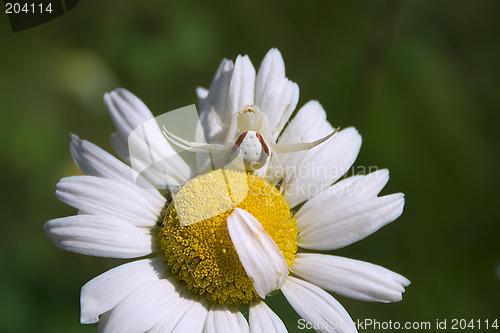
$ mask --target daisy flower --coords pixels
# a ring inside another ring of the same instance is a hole
[[[136,179],[130,166],[129,135],[154,117],[144,103],[123,88],[105,95],[105,101],[117,130],[111,137],[112,144],[121,161],[94,145],[73,135],[70,146],[72,156],[84,175],[64,178],[56,186],[56,198],[79,210],[77,215],[50,220],[45,225],[46,232],[56,245],[65,250],[87,255],[116,258],[140,258],[105,272],[85,284],[81,291],[81,323],[99,323],[99,332],[287,332],[284,323],[265,303],[265,299],[280,291],[299,315],[321,332],[357,332],[352,319],[330,292],[364,301],[393,302],[401,300],[404,289],[410,282],[402,276],[374,264],[317,252],[339,249],[362,239],[399,217],[403,210],[404,196],[400,193],[378,197],[388,180],[388,170],[379,170],[369,174],[342,178],[354,162],[361,145],[361,137],[354,128],[345,128],[321,143],[297,152],[270,151],[262,139],[254,147],[267,153],[265,166],[249,172],[211,167],[207,154],[198,153],[197,167],[190,167],[156,125],[150,128],[143,149],[144,160],[152,161]],[[228,134],[228,123],[247,105],[257,106],[268,121],[268,144],[276,147],[316,141],[329,135],[333,130],[321,105],[315,101],[308,102],[292,116],[298,101],[299,87],[286,78],[283,60],[278,50],[272,49],[265,57],[257,74],[248,56],[238,56],[235,62],[222,60],[209,90],[198,88],[200,125],[196,134],[210,144],[224,141]],[[168,185],[184,184],[174,195]],[[195,222],[181,224],[183,216]],[[234,145],[241,149],[242,141]]]

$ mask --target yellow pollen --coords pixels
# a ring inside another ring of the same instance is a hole
[[[244,305],[259,297],[254,288],[251,280],[246,274],[230,238],[227,228],[227,218],[236,207],[246,210],[260,222],[270,237],[274,240],[290,268],[294,260],[298,245],[296,224],[288,205],[278,190],[263,179],[250,174],[232,170],[216,170],[197,177],[186,183],[175,197],[167,196],[167,203],[160,216],[158,223],[159,227],[158,240],[160,251],[172,274],[192,293],[204,296],[211,303]]]

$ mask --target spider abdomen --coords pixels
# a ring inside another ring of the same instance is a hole
[[[253,171],[262,168],[265,164],[269,156],[269,149],[262,137],[258,132],[254,131],[246,131],[241,134],[238,138],[231,150],[231,157],[234,158],[240,156],[243,160],[244,165],[246,171]]]

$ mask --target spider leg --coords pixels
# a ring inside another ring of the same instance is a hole
[[[227,145],[223,144],[209,144],[205,143],[191,142],[181,138],[167,130],[165,126],[163,126],[163,133],[167,140],[172,143],[181,148],[191,152],[204,152],[204,153],[208,152],[213,153],[211,152],[218,153],[223,152],[227,149]]]
[[[236,116],[234,116],[231,121],[229,125],[222,126],[222,128],[229,128],[226,134],[226,136],[222,145],[226,151],[225,152],[221,150],[208,151],[208,155],[213,171],[217,168],[224,167],[227,163],[229,159],[229,155],[230,149],[234,143],[235,137],[237,130],[237,125]],[[217,153],[217,156],[216,156],[212,153]]]
[[[306,143],[302,143],[280,144],[274,144],[273,149],[278,153],[286,153],[302,151],[308,150],[313,148],[317,146],[331,138],[332,136],[338,132],[339,128],[335,128],[333,132],[323,138],[320,139],[312,142]]]

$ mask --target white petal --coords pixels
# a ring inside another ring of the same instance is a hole
[[[99,321],[99,316],[112,309],[130,293],[140,286],[149,282],[157,280],[165,274],[166,267],[161,258],[155,258],[136,261],[119,266],[108,271],[96,277],[88,282],[82,287],[80,299],[81,307],[81,315],[80,319],[82,324],[94,323]]]
[[[292,114],[298,102],[299,96],[299,88],[297,84],[287,79],[283,79],[272,89],[270,94],[267,99],[265,99],[260,103],[261,111],[266,115],[273,136],[273,140],[276,140]]]
[[[255,103],[267,117],[267,119],[273,134],[273,139],[276,139],[278,135],[288,121],[297,104],[299,96],[299,89],[296,84],[288,80],[285,76],[285,65],[280,52],[276,49],[271,49],[264,58],[258,72],[256,80]]]
[[[140,286],[127,295],[110,313],[106,318],[101,318],[99,325],[99,332],[108,333],[115,332],[119,333],[124,332],[145,332],[149,330],[161,320],[162,320],[165,314],[164,310],[171,301],[175,299],[177,292],[172,281],[164,279],[149,282]]]
[[[205,326],[206,319],[208,315],[208,305],[201,299],[193,302],[190,308],[184,315],[174,328],[171,333],[183,333],[187,332],[192,333],[202,333]]]
[[[200,99],[200,113],[210,111],[213,106],[213,111],[217,113],[218,116],[223,117],[227,100],[228,91],[235,65],[234,65],[233,61],[227,59],[223,59],[220,64],[215,74],[210,87],[209,91],[207,95],[202,102]],[[203,103],[206,103],[203,108],[202,105]]]
[[[285,65],[281,54],[279,50],[275,49],[271,49],[266,55],[263,60],[259,69],[256,80],[255,103],[258,105],[262,105],[262,101],[267,98],[267,96],[281,80],[285,78]]]
[[[375,198],[388,181],[389,177],[389,173],[387,169],[381,169],[364,176],[349,177],[327,188],[307,201],[294,216],[297,220],[297,227],[300,232],[304,231],[311,227],[316,228],[320,225],[326,225],[331,223],[332,217],[342,210],[350,206]],[[309,221],[315,221],[310,224]]]
[[[71,136],[70,150],[74,160],[77,165],[84,174],[126,182],[133,182],[132,169],[114,157],[97,146],[85,140],[80,139],[77,135],[73,134]]]
[[[81,140],[77,136],[73,134],[70,146],[71,153],[76,164],[84,174],[94,176],[110,179],[127,184],[135,190],[140,192],[156,207],[163,207],[165,200],[157,190],[144,179],[139,187],[133,177],[132,169],[127,165],[117,159],[97,146],[85,140]]]
[[[261,298],[265,298],[269,293],[280,288],[287,276],[288,270],[286,261],[275,242],[267,233],[258,220],[245,210],[236,207],[227,220],[227,224],[229,235],[247,275],[248,275],[253,282],[253,286]]]
[[[333,131],[333,127],[326,119],[326,113],[320,104],[316,101],[310,101],[303,106],[292,119],[281,134],[278,140],[278,144],[303,143],[312,142],[325,137]],[[307,151],[279,154],[277,158],[272,157],[271,164],[267,172],[266,180],[274,184],[289,173],[293,174],[294,170],[302,161]]]
[[[152,333],[157,333],[172,332],[178,325],[184,316],[186,316],[191,310],[195,304],[199,304],[194,300],[192,299],[191,295],[181,294],[176,293],[171,296],[167,305],[163,308],[158,310],[164,312],[164,318],[150,330],[147,332]],[[195,323],[190,323],[190,329],[186,332],[201,331],[204,324],[204,320],[202,320],[203,324]],[[196,322],[200,320],[200,318],[196,318]]]
[[[130,153],[131,165],[134,171],[141,173],[145,171],[156,172],[155,179],[160,179],[164,188],[168,185],[181,185],[187,181],[190,177],[191,173],[189,165],[179,156],[178,151],[184,151],[176,146],[173,148],[160,130],[162,127],[171,128],[175,127],[186,132],[184,133],[193,134],[199,119],[195,105],[190,105],[178,109],[167,112],[138,125],[128,136],[128,145]]]
[[[227,103],[227,111],[229,115],[233,115],[241,111],[241,108],[245,106],[254,104],[255,78],[255,70],[249,58],[246,56],[238,56],[236,60],[233,75],[229,87]]]
[[[292,273],[322,288],[344,296],[365,301],[392,302],[401,301],[404,288],[410,284],[409,280],[400,275],[380,266],[365,262],[341,257],[328,255],[307,253],[298,253],[291,268]]]
[[[205,92],[198,88],[199,106],[199,123],[197,124],[195,142],[220,143],[224,141],[229,127],[224,126],[229,125],[231,121],[232,115],[226,112],[226,108],[229,85],[233,74],[234,65],[231,60],[223,59],[217,70],[207,95],[203,97]],[[196,153],[197,169],[196,169],[199,174],[211,171],[213,163],[211,154],[203,153]]]
[[[279,317],[263,302],[259,302],[254,304],[249,307],[249,325],[251,333],[272,333],[274,332],[279,333],[283,333],[288,331],[285,326]]]
[[[130,148],[130,140],[135,143],[132,148],[135,155],[139,155],[141,151],[145,156],[137,156],[137,159],[143,159],[148,166],[152,166],[151,172],[158,173],[162,173],[167,172],[169,176],[174,177],[177,183],[183,183],[189,179],[191,172],[190,168],[184,160],[180,158],[161,132],[160,128],[158,127],[152,114],[144,103],[138,98],[124,89],[118,89],[110,93],[105,94],[104,100],[114,123],[117,129],[117,134],[121,141],[126,144]],[[159,187],[166,188],[165,184],[156,184],[154,178],[149,179],[153,184]],[[162,178],[161,175],[155,175],[155,178]],[[147,132],[141,129],[147,128]],[[120,146],[116,141],[115,145]]]
[[[107,216],[106,217],[86,214],[79,215],[50,220],[45,225],[45,232],[57,246],[64,250],[87,255],[116,258],[131,258],[144,256],[152,253],[152,237],[149,230],[143,228],[139,228],[115,217]]]
[[[348,206],[339,211],[331,212],[328,208],[323,206],[322,211],[318,210],[317,216],[310,213],[307,222],[307,228],[300,232],[298,238],[299,246],[305,248],[317,250],[331,250],[344,247],[360,240],[375,232],[383,226],[393,221],[400,216],[403,210],[404,202],[404,195],[401,193],[394,194],[375,198]],[[325,217],[329,214],[329,218]]]
[[[58,199],[73,207],[92,214],[110,216],[115,216],[137,226],[149,227],[154,226],[161,209],[158,205],[149,201],[131,188],[130,186],[107,179],[91,176],[74,176],[61,179],[56,188],[56,195]]]
[[[234,69],[234,65],[232,61],[227,59],[223,59],[220,64],[215,74],[207,95],[203,99],[198,93],[199,99],[200,115],[206,113],[214,112],[216,116],[220,118],[221,121],[229,121],[231,118],[225,118],[226,105],[229,87]],[[209,119],[215,122],[209,125],[219,125],[212,131],[217,132],[221,130],[220,125],[215,120],[213,116]],[[209,135],[209,132],[205,133]]]
[[[113,150],[115,151],[119,158],[123,160],[128,165],[130,165],[130,158],[129,151],[127,146],[127,142],[122,140],[120,136],[115,132],[110,136],[110,140]]]
[[[293,207],[319,193],[337,180],[348,171],[356,158],[361,145],[361,137],[355,128],[348,128],[339,132],[325,142],[314,148],[308,151],[300,163],[291,174],[287,174],[286,185],[284,191],[284,197],[288,204]]]
[[[153,115],[146,105],[137,97],[125,89],[117,89],[104,95],[104,100],[109,112],[121,138],[126,142],[128,138],[128,136],[136,127],[154,117]]]
[[[316,286],[305,281],[289,276],[281,290],[290,304],[298,314],[308,322],[314,325],[317,332],[337,332],[341,333],[353,332],[357,332],[353,322],[346,310],[328,293]]]
[[[333,131],[333,127],[331,125],[326,119],[326,113],[320,103],[316,101],[310,101],[303,106],[302,106],[286,127],[278,140],[278,144],[296,143],[311,142],[322,138],[329,134]],[[290,156],[293,154],[282,154],[285,156]]]
[[[198,133],[197,138],[198,142],[219,143],[224,141],[227,129],[221,125],[230,123],[232,115],[227,112],[226,107],[229,87],[233,73],[234,65],[232,61],[225,59],[223,59],[217,70],[210,87],[208,95],[204,98],[199,98],[199,108],[200,122],[203,127],[203,137],[202,139]]]
[[[204,332],[209,333],[216,333],[225,332],[232,333],[249,332],[248,324],[245,318],[237,308],[230,308],[230,309],[226,306],[213,304],[209,309],[207,319],[206,319]]]

